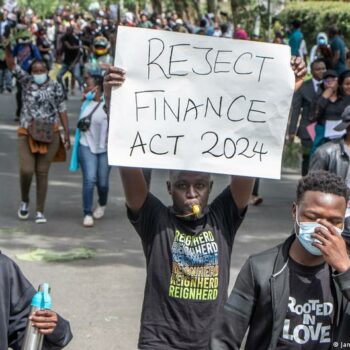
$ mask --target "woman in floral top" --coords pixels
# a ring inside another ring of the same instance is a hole
[[[23,70],[16,64],[9,48],[6,48],[6,63],[17,79],[18,83],[22,85],[22,93],[23,105],[20,117],[20,126],[18,130],[18,141],[21,195],[21,203],[18,212],[18,217],[23,220],[29,219],[29,193],[33,175],[35,174],[36,180],[36,210],[35,223],[45,223],[44,209],[48,183],[48,174],[50,166],[56,155],[59,149],[60,141],[59,125],[62,124],[64,131],[64,144],[67,149],[70,147],[68,121],[66,107],[64,100],[64,93],[60,84],[55,81],[50,80],[48,73],[48,69],[44,61],[34,60],[31,64],[28,73]],[[44,120],[53,131],[51,139],[46,143],[35,141],[29,131],[31,126],[36,119]]]

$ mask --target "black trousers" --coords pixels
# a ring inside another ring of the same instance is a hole
[[[17,107],[16,112],[16,117],[20,117],[22,106],[22,88],[21,84],[17,81],[16,80],[16,85],[17,89],[16,96]]]
[[[313,143],[314,142],[310,139],[301,139],[302,149],[302,176],[308,175],[307,174],[309,169],[309,165],[311,156],[311,151]]]

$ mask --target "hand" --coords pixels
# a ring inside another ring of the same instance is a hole
[[[118,87],[122,85],[124,83],[125,79],[125,72],[123,69],[112,66],[109,66],[104,77],[104,93],[107,104],[109,105],[110,100],[111,96],[111,91],[112,87]]]
[[[323,93],[322,92],[322,97],[326,98],[324,99],[328,99],[334,94],[334,90],[333,89],[328,87],[328,89],[327,87]]]
[[[58,320],[58,316],[57,315],[54,311],[50,310],[39,310],[35,312],[29,317],[29,318],[32,323],[32,325],[38,329],[39,333],[46,335],[53,333],[53,332],[57,325]]]
[[[307,69],[304,61],[301,57],[297,57],[293,56],[291,58],[290,64],[295,76],[295,91],[299,89],[301,86],[303,82],[307,72]]]
[[[325,98],[329,98],[328,97],[325,97],[324,94],[327,93],[329,94],[329,97],[331,96],[337,92],[338,87],[338,83],[336,79],[332,79],[334,80],[326,81],[324,83],[325,89],[325,93],[324,91],[323,95]]]
[[[337,233],[334,226],[327,221],[322,219],[316,221],[321,224],[327,228],[319,227],[315,227],[315,233],[311,236],[322,243],[313,243],[314,246],[320,249],[326,262],[339,273],[347,271],[350,267],[350,259],[348,255],[345,242],[341,235]]]
[[[70,150],[71,146],[69,133],[66,133],[64,137],[64,142],[63,142],[65,147],[67,151]]]
[[[293,143],[294,142],[295,134],[289,134],[288,139],[289,142]]]

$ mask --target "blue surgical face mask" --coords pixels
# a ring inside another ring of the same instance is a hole
[[[328,229],[326,227],[316,222],[299,222],[298,217],[298,209],[297,207],[296,214],[296,224],[297,224],[299,228],[298,233],[296,233],[298,239],[302,246],[311,254],[317,256],[321,256],[322,252],[318,248],[313,245],[313,243],[321,243],[320,241],[312,237],[316,228],[318,227],[322,227],[326,229]],[[343,230],[336,227],[335,226],[336,231],[340,236]]]
[[[33,74],[33,78],[35,83],[39,85],[40,85],[44,84],[47,80],[48,78],[47,73],[42,73],[44,74]]]
[[[91,101],[95,98],[96,94],[96,92],[94,91],[90,91],[85,95],[85,99]]]

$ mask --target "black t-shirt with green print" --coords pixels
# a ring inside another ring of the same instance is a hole
[[[227,299],[231,254],[235,234],[243,219],[244,215],[240,214],[232,198],[230,189],[226,188],[204,211],[204,215],[200,218],[195,220],[187,220],[176,216],[171,208],[166,207],[161,201],[150,193],[136,218],[129,210],[128,217],[141,238],[147,265],[147,276],[141,320],[141,327],[139,341],[139,348],[143,350],[168,350],[172,349],[199,350],[207,349],[210,334],[216,315]]]

